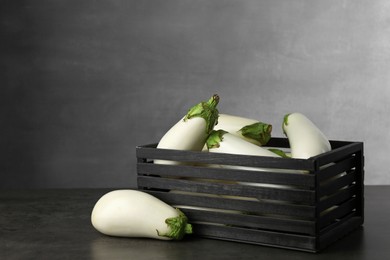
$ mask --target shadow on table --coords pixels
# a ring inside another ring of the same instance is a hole
[[[189,259],[191,256],[185,257],[185,254],[192,251],[183,249],[184,244],[191,246],[187,240],[181,241],[163,241],[151,239],[135,238],[119,238],[106,236],[102,236],[92,242],[91,247],[91,255],[93,260],[122,259],[151,259],[155,260],[162,259],[168,259],[172,260],[179,259]]]
[[[322,251],[318,253],[313,253],[256,245],[195,237],[189,237],[181,241],[163,241],[151,239],[129,238],[120,238],[105,236],[103,235],[93,241],[91,245],[91,251],[92,259],[96,260],[117,259],[154,259],[152,260],[165,259],[173,260],[180,259],[196,259],[200,260],[213,259],[255,259],[270,259],[274,260],[283,259],[295,260],[314,259],[339,259],[354,259],[358,260],[362,257],[364,248],[364,232],[363,228],[359,228]]]

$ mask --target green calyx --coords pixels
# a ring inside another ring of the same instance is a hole
[[[168,226],[170,231],[165,234],[160,234],[158,230],[157,231],[158,236],[162,236],[170,238],[174,240],[180,240],[187,234],[191,234],[193,233],[192,229],[192,225],[188,223],[188,219],[183,212],[178,209],[176,209],[178,212],[180,214],[176,217],[166,219],[165,222]]]
[[[286,136],[286,133],[284,129],[284,127],[288,125],[288,118],[290,114],[291,113],[287,114],[286,114],[283,119],[283,125],[282,126],[283,132]]]
[[[219,114],[219,112],[217,108],[216,108],[219,102],[219,95],[215,94],[206,102],[201,102],[198,104],[189,109],[189,110],[184,119],[185,121],[192,118],[197,117],[202,117],[206,122],[206,133],[207,135],[212,131],[214,126],[217,122]]]
[[[206,141],[206,145],[208,149],[217,148],[220,146],[220,143],[223,139],[223,135],[229,132],[222,130],[213,130],[210,134],[207,140]]]
[[[241,135],[247,138],[255,140],[261,145],[263,145],[267,144],[271,137],[272,127],[272,125],[261,122],[258,122],[253,124],[245,126],[238,131],[241,132]]]
[[[268,149],[268,150],[278,155],[283,158],[292,158],[290,157],[283,151],[279,149],[271,148]]]

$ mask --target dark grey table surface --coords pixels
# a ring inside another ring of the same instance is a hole
[[[390,259],[390,186],[365,186],[365,222],[363,227],[355,231],[319,253],[311,253],[247,244],[202,238],[194,236],[188,237],[181,241],[165,241],[135,238],[118,238],[105,236],[97,232],[90,223],[90,214],[96,201],[109,190],[101,189],[57,190],[0,190],[0,259],[100,259],[203,259],[290,259],[325,259],[329,260],[344,259],[371,259]]]

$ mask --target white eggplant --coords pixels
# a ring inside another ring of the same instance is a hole
[[[230,133],[223,130],[218,130],[212,132],[206,142],[209,152],[235,154],[256,156],[277,157],[281,157],[273,152],[272,152],[265,148],[256,145],[246,141]],[[228,165],[220,165],[220,167],[224,168],[244,170],[257,171],[279,172],[288,173],[301,173],[301,171],[290,170],[286,169],[275,169],[255,167],[240,166]],[[241,182],[237,182],[240,184],[245,185],[262,187],[279,188],[291,188],[294,187],[289,185],[269,184],[263,183]]]
[[[134,190],[115,190],[104,195],[98,200],[93,209],[91,216],[91,222],[95,229],[104,234],[112,236],[127,237],[141,237],[165,240],[177,240],[182,239],[184,235],[192,233],[192,227],[187,218],[180,210],[174,208],[153,196],[145,192]]]
[[[300,113],[292,113],[284,116],[283,126],[283,130],[289,141],[291,150],[291,154],[292,158],[306,159],[320,154],[331,150],[331,146],[330,143],[326,137],[315,124],[304,115]]]
[[[186,150],[197,151],[202,151],[209,133],[212,131],[214,126],[217,122],[219,113],[216,107],[219,101],[219,95],[214,95],[206,102],[202,102],[192,107],[185,116],[167,131],[158,143],[157,148],[164,149]],[[161,160],[154,160],[154,163],[165,164],[179,164],[175,161]]]
[[[254,144],[244,140],[229,132],[222,130],[214,130],[210,135],[206,142],[209,152],[224,153],[259,156],[278,157],[278,155],[262,147],[260,147]]]
[[[225,114],[219,114],[218,123],[214,128],[214,130],[224,130],[232,134],[242,138],[248,141],[257,145],[265,145],[269,141],[271,137],[272,125],[264,123],[254,119]]]

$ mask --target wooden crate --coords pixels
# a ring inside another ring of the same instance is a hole
[[[188,217],[194,228],[194,234],[204,237],[314,252],[318,252],[363,224],[364,218],[364,167],[363,142],[331,141],[332,151],[307,159],[279,158],[173,150],[156,148],[156,144],[136,147],[138,188],[151,194],[171,205],[180,208]],[[287,138],[272,138],[267,146],[285,149],[289,146]],[[153,164],[153,159],[173,160],[181,163],[176,165]],[[219,165],[255,167],[263,169],[257,171],[227,168]]]

